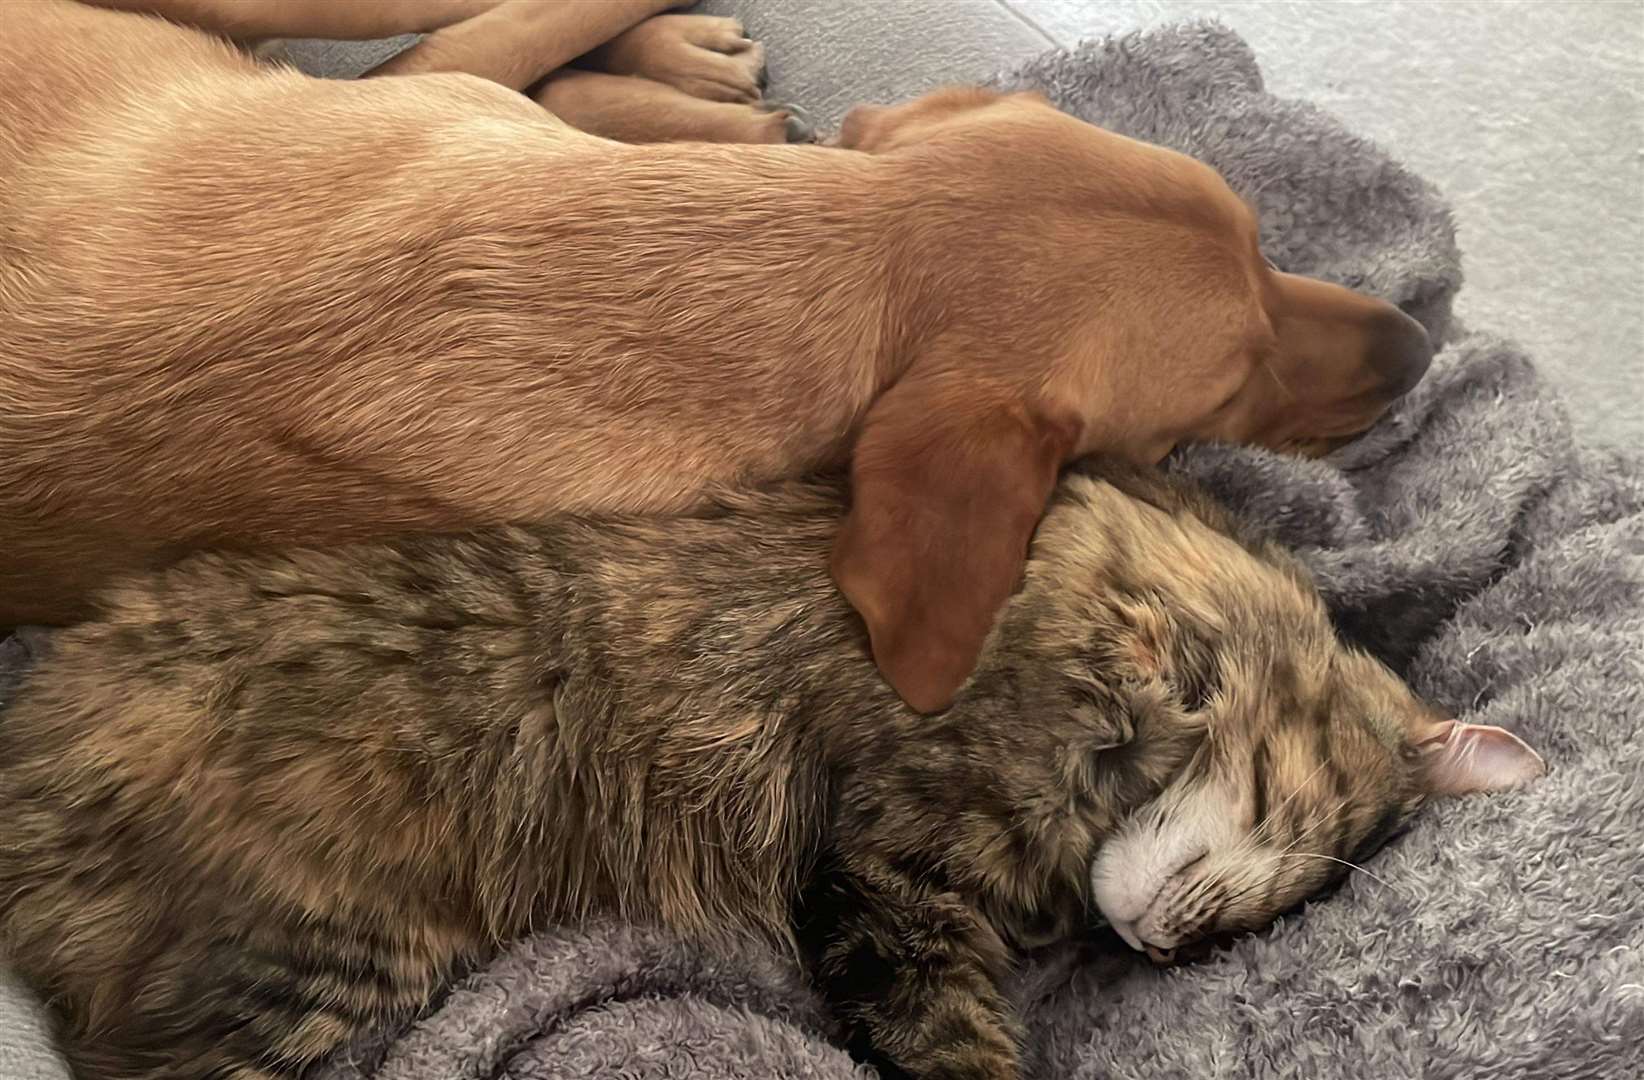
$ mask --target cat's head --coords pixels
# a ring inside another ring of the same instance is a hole
[[[1096,853],[1090,881],[1096,906],[1128,943],[1162,961],[1180,947],[1259,927],[1335,883],[1398,830],[1427,797],[1506,789],[1542,775],[1544,764],[1527,745],[1503,729],[1459,723],[1428,706],[1387,666],[1339,639],[1312,579],[1296,560],[1190,486],[1112,463],[1085,463],[1065,484],[1041,527],[1013,638],[1033,657],[1078,641],[1058,670],[1061,683],[1105,704],[1084,708],[1096,726],[1117,724],[1094,775],[1121,812]]]
[[[1425,705],[1376,659],[1343,647],[1315,670],[1278,663],[1261,670],[1225,673],[1207,704],[1207,738],[1164,792],[1128,817],[1100,849],[1092,869],[1093,896],[1102,914],[1127,943],[1161,963],[1173,959],[1178,949],[1267,925],[1285,911],[1334,885],[1402,828],[1426,798],[1506,789],[1528,782],[1545,772],[1540,756],[1507,730],[1444,718]]]

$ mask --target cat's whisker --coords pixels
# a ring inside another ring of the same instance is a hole
[[[1320,829],[1335,822],[1347,808],[1347,797],[1341,797],[1330,810],[1299,832],[1278,854],[1282,856],[1290,853],[1298,846],[1318,833]]]
[[[1305,790],[1310,786],[1312,782],[1328,765],[1328,761],[1321,760],[1318,766],[1275,807],[1268,811],[1261,825],[1265,828],[1269,822],[1275,821],[1284,810]]]
[[[1412,899],[1400,889],[1394,886],[1390,882],[1364,867],[1351,861],[1319,853],[1292,852],[1281,854],[1280,858],[1312,858],[1328,861],[1342,865],[1366,875],[1406,901]]]
[[[1329,811],[1298,832],[1283,849],[1273,854],[1273,858],[1300,857],[1334,858],[1326,856],[1294,852],[1295,848],[1338,819],[1348,809],[1348,800],[1344,797],[1338,799]],[[1230,907],[1272,885],[1271,879],[1257,878],[1223,893],[1224,907]],[[1269,838],[1264,830],[1258,828],[1240,840],[1238,851],[1244,855],[1255,855],[1262,852]],[[1202,879],[1199,883],[1202,891],[1226,887],[1226,877],[1216,875]]]
[[[1262,878],[1255,878],[1237,889],[1229,891],[1225,894],[1226,906],[1230,906],[1243,900],[1270,886],[1272,881]]]

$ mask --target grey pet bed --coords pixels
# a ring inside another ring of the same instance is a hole
[[[1644,1052],[1644,490],[1639,459],[1590,453],[1575,444],[1561,406],[1511,345],[1448,325],[1460,265],[1447,213],[1429,187],[1310,107],[1269,98],[1244,43],[1215,26],[1188,26],[1048,55],[999,80],[1004,85],[1040,88],[1074,114],[1192,153],[1216,166],[1262,209],[1267,250],[1283,267],[1356,285],[1402,303],[1448,343],[1428,380],[1374,433],[1328,462],[1300,463],[1253,451],[1199,449],[1175,461],[1298,548],[1317,574],[1343,629],[1402,669],[1428,698],[1463,715],[1515,729],[1546,755],[1552,775],[1525,793],[1431,806],[1414,829],[1335,895],[1199,965],[1161,972],[1120,952],[1066,946],[1024,964],[1016,991],[1028,1010],[1030,1076],[1066,1078],[1221,1076],[1583,1078],[1635,1076]],[[794,970],[759,952],[708,955],[657,933],[606,924],[531,938],[465,981],[419,1024],[354,1051],[322,1072],[331,1080],[474,1077],[837,1078],[864,1075],[829,1038],[828,1022]]]

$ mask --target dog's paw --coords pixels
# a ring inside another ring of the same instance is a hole
[[[813,125],[798,107],[790,106],[764,106],[763,108],[779,117],[782,123],[783,141],[791,143],[812,143],[816,141],[816,133]]]
[[[752,144],[777,144],[815,141],[812,127],[795,108],[760,103],[754,104],[711,102],[689,99],[691,103],[671,112],[665,118],[669,131],[665,141],[679,140]]]
[[[672,86],[695,97],[714,102],[753,103],[760,99],[765,77],[764,47],[748,38],[741,23],[735,19],[709,16],[664,14],[645,20],[592,53],[589,58],[596,67],[612,74],[641,76]]]
[[[753,105],[721,104],[714,107],[716,115],[701,136],[708,141],[775,144],[786,143],[808,143],[816,141],[813,128],[797,107],[761,103]]]
[[[536,101],[571,126],[604,138],[631,143],[653,143],[682,141],[768,144],[814,141],[811,126],[797,109],[765,103],[708,101],[646,78],[587,71],[562,71],[547,79],[531,94]]]

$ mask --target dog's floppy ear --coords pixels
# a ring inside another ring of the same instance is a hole
[[[1080,427],[1076,420],[1057,417],[1001,387],[986,387],[948,372],[926,376],[914,370],[883,394],[868,412],[852,457],[852,506],[833,550],[832,571],[837,584],[866,622],[875,661],[885,678],[909,706],[925,714],[946,708],[974,667],[997,612],[1016,587],[1030,540],[1062,465],[1077,444]]]

